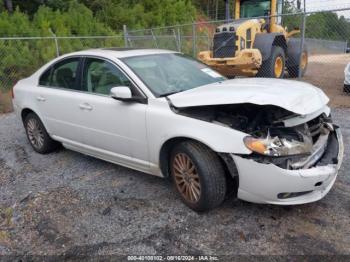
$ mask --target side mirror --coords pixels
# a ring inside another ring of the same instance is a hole
[[[110,91],[110,96],[115,99],[117,100],[126,101],[131,99],[132,98],[132,94],[130,88],[126,86],[121,86],[117,87],[113,87]]]
[[[145,104],[149,103],[148,102],[147,98],[139,96],[133,96],[131,91],[130,87],[124,86],[120,86],[118,87],[113,87],[110,91],[110,96],[114,99],[121,101],[128,102],[135,102]]]

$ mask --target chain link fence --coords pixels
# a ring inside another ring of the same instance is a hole
[[[333,105],[340,106],[349,106],[350,102],[348,94],[348,90],[344,89],[344,69],[350,61],[350,8],[344,8],[334,10],[280,15],[274,18],[268,17],[260,17],[256,18],[268,33],[271,19],[275,19],[280,26],[291,34],[287,36],[287,43],[283,38],[279,38],[267,46],[273,50],[267,56],[263,50],[262,55],[251,50],[263,46],[256,43],[260,39],[252,39],[250,30],[244,30],[244,37],[236,37],[243,34],[237,31],[238,25],[242,26],[246,22],[253,19],[229,20],[224,20],[181,25],[143,30],[125,31],[125,37],[128,47],[140,47],[170,49],[179,51],[199,59],[229,77],[270,77],[277,73],[282,74],[284,78],[294,78],[308,82],[320,87],[331,97]],[[285,69],[281,73],[279,63],[271,60],[271,55],[284,57],[282,64],[285,63]]]
[[[9,38],[0,38],[0,90],[8,90],[20,79],[28,76],[37,70],[41,66],[60,55],[75,51],[93,48],[107,47],[124,46],[124,40],[123,36],[89,36],[87,37],[41,37]]]
[[[350,61],[349,47],[350,33],[350,8],[322,12],[299,13],[282,15],[274,18],[268,17],[260,17],[255,19],[261,20],[261,24],[264,30],[269,31],[269,24],[272,18],[289,32],[295,33],[288,36],[286,42],[281,37],[272,43],[274,55],[281,55],[286,58],[281,62],[286,64],[286,70],[278,71],[278,63],[272,63],[263,52],[250,51],[256,47],[258,39],[254,39],[247,34],[243,42],[238,36],[237,25],[252,19],[224,21],[224,20],[180,25],[149,29],[128,31],[125,25],[123,34],[115,36],[55,37],[0,38],[0,90],[8,90],[20,79],[28,76],[45,63],[59,55],[74,51],[93,48],[114,47],[157,48],[175,50],[205,61],[219,71],[229,76],[268,77],[276,70],[287,78],[299,78],[304,81],[312,83],[322,88],[333,100],[333,105],[348,106],[350,101],[343,91],[344,84],[344,68]],[[301,50],[307,50],[308,56],[305,64],[305,59]],[[300,69],[301,65],[305,66],[305,73]],[[254,35],[247,29],[248,34]],[[240,59],[235,59],[238,55]]]

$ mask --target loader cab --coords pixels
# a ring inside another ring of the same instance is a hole
[[[270,14],[271,10],[271,1],[269,0],[260,0],[262,1],[256,0],[242,0],[240,6],[240,17],[243,18],[249,18],[267,16]]]
[[[282,14],[283,8],[283,0],[235,0],[235,19],[246,18],[266,17],[271,15],[272,16]],[[281,17],[271,17],[271,23],[277,24],[281,24]]]

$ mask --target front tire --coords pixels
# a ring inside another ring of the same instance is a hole
[[[33,113],[30,113],[25,117],[24,122],[24,126],[26,131],[27,137],[31,145],[35,151],[42,154],[46,154],[51,152],[58,148],[58,143],[52,139],[51,139],[46,130],[42,122],[37,115]]]
[[[205,146],[199,143],[191,141],[187,141],[179,144],[172,150],[170,161],[171,161],[170,166],[172,178],[176,188],[183,202],[189,207],[198,212],[210,210],[220,205],[224,201],[226,193],[226,184],[225,171],[219,158],[215,153]]]
[[[265,61],[263,63],[261,67],[258,72],[258,77],[279,78],[284,78],[285,72],[285,67],[286,61],[285,56],[285,52],[283,48],[279,46],[273,46],[272,49],[271,56]]]

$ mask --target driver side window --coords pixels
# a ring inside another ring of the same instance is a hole
[[[98,94],[109,95],[111,88],[121,86],[127,86],[131,87],[131,83],[127,77],[114,65],[106,61],[100,59],[92,58],[86,58],[85,63],[83,77],[83,85],[84,89],[90,92]]]

